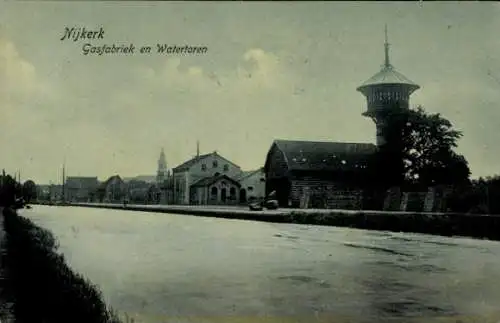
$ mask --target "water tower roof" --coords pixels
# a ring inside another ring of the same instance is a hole
[[[369,79],[362,84],[359,88],[362,88],[375,85],[392,84],[402,84],[407,85],[416,89],[420,88],[417,84],[410,80],[402,74],[398,72],[391,66],[383,66],[383,68]]]
[[[400,73],[396,71],[390,62],[389,55],[389,46],[387,32],[387,24],[385,27],[385,44],[384,42],[385,56],[384,63],[380,71],[374,75],[369,79],[363,83],[359,88],[358,86],[358,91],[368,87],[379,85],[387,85],[391,84],[407,85],[413,91],[420,87],[415,83]]]

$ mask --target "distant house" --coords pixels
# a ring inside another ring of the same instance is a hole
[[[54,201],[61,200],[62,198],[62,185],[58,185],[52,184],[47,185],[41,184],[43,185],[37,185],[37,199],[43,201]]]
[[[196,200],[191,199],[194,195],[191,194],[191,185],[192,185],[205,178],[209,178],[220,175],[225,175],[230,178],[235,178],[241,175],[242,172],[240,167],[227,159],[223,157],[216,152],[212,152],[212,153],[196,156],[176,167],[172,169],[171,186],[173,191],[171,204],[188,204],[192,203],[197,204]]]
[[[280,206],[324,208],[359,208],[361,202],[361,193],[357,184],[366,172],[368,159],[377,150],[376,145],[365,143],[320,142],[306,141],[274,140],[268,152],[264,168],[264,172],[266,176],[266,195],[275,190]]]
[[[239,203],[239,192],[240,186],[239,182],[223,174],[203,178],[191,185],[190,192],[191,195],[190,200],[191,204],[196,204],[200,205],[205,204],[216,205],[220,204],[227,205],[235,205]]]
[[[265,190],[266,184],[264,168],[260,168],[252,171],[245,171],[240,177],[236,178],[240,185],[240,189],[239,196],[240,203],[245,203],[256,199],[260,199],[264,198],[266,193]]]
[[[131,177],[124,177],[123,180],[126,184],[127,183],[131,181],[137,181],[149,183],[155,183],[156,181],[156,177],[158,176],[152,175],[137,175],[139,176]]]
[[[87,202],[93,200],[99,184],[97,177],[67,177],[65,182],[64,191],[66,201],[83,202]]]
[[[98,195],[101,202],[110,203],[117,203],[122,202],[127,195],[127,186],[125,182],[121,178],[119,175],[114,175],[109,178],[104,182],[100,186],[98,190],[99,191]]]
[[[131,203],[136,203],[140,204],[145,203],[148,199],[148,192],[151,185],[153,185],[153,184],[145,182],[145,181],[133,179],[127,182],[126,182],[128,194],[128,198]]]

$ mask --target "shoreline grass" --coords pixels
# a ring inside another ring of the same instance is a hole
[[[17,323],[66,323],[70,322],[101,323],[121,323],[116,314],[102,301],[102,295],[97,286],[81,275],[73,271],[66,263],[63,255],[58,252],[58,245],[57,241],[51,232],[36,225],[30,220],[19,215],[13,210],[5,207],[3,211],[5,232],[4,245],[5,251],[2,255],[1,261],[6,277],[0,284],[5,296],[13,304],[12,311]]]

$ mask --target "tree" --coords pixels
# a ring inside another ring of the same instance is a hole
[[[387,186],[398,185],[407,185],[423,187],[438,185],[459,185],[469,183],[470,170],[466,159],[452,150],[457,147],[457,142],[462,136],[461,132],[453,129],[451,122],[438,114],[429,114],[420,106],[415,109],[404,109],[397,107],[387,110],[382,116],[386,121],[383,127],[385,143],[380,148],[371,163],[375,176]]]
[[[22,188],[20,184],[10,175],[0,175],[0,184],[1,182],[0,191],[0,205],[5,206],[11,206],[15,204],[15,200],[22,195]]]
[[[30,202],[31,200],[36,199],[37,195],[37,189],[35,184],[32,180],[29,180],[25,181],[22,187],[22,194],[26,202]]]

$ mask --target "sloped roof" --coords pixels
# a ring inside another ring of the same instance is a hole
[[[100,188],[106,188],[109,184],[112,181],[116,179],[117,180],[122,182],[123,184],[124,182],[119,175],[114,175],[110,177],[104,182],[100,185]]]
[[[154,175],[140,175],[133,177],[129,177],[123,178],[124,183],[125,182],[136,181],[145,181],[143,182],[151,183],[156,181],[156,176]]]
[[[259,169],[248,171],[243,171],[240,175],[235,178],[238,181],[240,181],[250,176],[251,176],[256,173],[264,171],[263,170],[263,168],[259,168]]]
[[[210,153],[208,154],[207,154],[196,156],[185,162],[173,168],[173,171],[181,171],[189,169],[192,166],[197,162],[202,160],[212,155],[214,153]]]
[[[217,155],[220,159],[221,158],[236,167],[239,168],[239,166],[234,163],[226,158],[218,154],[216,150],[214,152],[197,156],[196,156],[185,162],[174,168],[173,169],[174,172],[186,171],[187,170],[192,166],[198,162],[208,157]]]
[[[208,186],[213,184],[220,180],[226,180],[231,182],[239,186],[239,183],[235,180],[226,175],[222,174],[220,175],[203,178],[196,182],[191,185],[193,187],[199,187]]]
[[[336,142],[314,141],[275,140],[274,143],[280,151],[282,151],[287,162],[289,170],[317,170],[326,171],[348,169],[356,169],[359,162],[366,160],[366,158],[376,152],[377,148],[376,145],[368,143],[352,143]]]
[[[407,85],[414,90],[415,90],[421,87],[410,80],[402,74],[398,72],[391,66],[384,66],[381,70],[366,81],[357,89],[360,90],[368,86],[384,84],[403,84]]]

